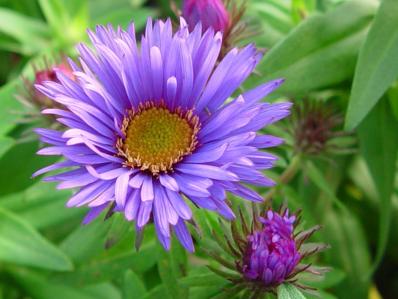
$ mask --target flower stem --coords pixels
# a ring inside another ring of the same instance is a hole
[[[301,155],[297,155],[292,158],[292,159],[290,164],[281,175],[277,181],[277,183],[272,189],[268,191],[264,198],[264,203],[267,204],[269,200],[273,199],[272,198],[278,190],[281,185],[289,183],[295,176],[299,168],[301,161]]]

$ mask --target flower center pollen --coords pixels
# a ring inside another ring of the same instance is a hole
[[[149,170],[152,174],[156,175],[160,172],[166,172],[172,170],[173,165],[182,160],[183,157],[192,153],[197,144],[197,138],[196,136],[200,126],[198,117],[194,116],[191,110],[183,113],[181,109],[171,111],[167,108],[162,106],[158,107],[151,103],[145,105],[141,105],[137,111],[130,110],[124,121],[122,130],[125,134],[125,140],[119,139],[117,146],[119,151],[119,155],[123,156],[126,160],[125,164],[133,168],[139,168],[142,170]]]

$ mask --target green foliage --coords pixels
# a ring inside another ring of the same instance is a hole
[[[0,32],[5,34],[15,40],[18,44],[13,44],[11,48],[15,51],[26,55],[30,55],[39,51],[48,46],[49,31],[45,23],[40,20],[25,16],[17,12],[4,8],[0,7]],[[9,49],[10,45],[10,41],[5,43],[0,42],[0,48]]]
[[[376,104],[392,83],[398,76],[398,31],[396,30],[398,27],[398,2],[394,0],[384,0],[382,3],[364,44],[361,49],[358,60],[353,83],[351,96],[346,117],[346,129],[352,129],[358,125],[366,116]]]
[[[378,251],[375,260],[374,271],[381,260],[388,240],[389,230],[391,220],[392,204],[392,195],[394,187],[396,172],[396,165],[398,146],[398,121],[392,114],[388,102],[385,98],[375,107],[365,119],[359,128],[358,131],[362,153],[371,173],[379,195],[379,210],[380,215]]]
[[[305,296],[296,288],[293,285],[289,284],[282,284],[278,289],[278,299],[305,299]]]
[[[127,270],[124,276],[123,287],[123,299],[129,299],[142,298],[145,296],[146,292],[146,288],[143,282],[139,276],[134,272],[130,270]]]
[[[264,75],[252,78],[252,82],[257,83],[276,78],[285,78],[287,82],[277,91],[290,95],[301,95],[309,91],[327,87],[339,83],[350,78],[353,74],[357,55],[361,43],[365,38],[367,29],[378,6],[372,1],[348,1],[348,2],[327,13],[316,13],[302,22],[266,54],[258,69]]]
[[[31,225],[5,209],[0,209],[0,229],[1,233],[0,238],[0,261],[21,265],[33,266],[60,271],[70,270],[74,267],[71,262],[64,253],[63,253],[41,236]]]

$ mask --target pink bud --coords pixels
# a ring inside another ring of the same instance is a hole
[[[185,0],[183,6],[183,16],[186,20],[191,30],[195,27],[198,22],[201,22],[203,31],[205,31],[211,27],[216,31],[220,31],[225,32],[228,28],[230,24],[230,20],[229,15],[224,4],[222,0]]]
[[[74,81],[74,76],[72,71],[68,64],[63,62],[41,70],[36,70],[35,75],[35,79],[32,85],[40,85],[46,81],[59,82],[58,77],[57,79],[56,71],[62,72],[66,76]],[[38,90],[34,88],[34,98],[36,102],[42,105],[47,106],[51,106],[52,100],[49,99]]]
[[[72,71],[68,65],[64,63],[59,64],[46,69],[40,70],[35,73],[35,80],[34,84],[41,84],[45,81],[49,81],[58,82],[58,80],[56,76],[56,70],[60,71],[68,77],[72,79],[74,78]]]

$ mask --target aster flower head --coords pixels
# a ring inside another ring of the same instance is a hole
[[[191,34],[186,23],[182,18],[180,28],[173,35],[171,21],[148,21],[145,33],[138,47],[133,23],[126,31],[98,25],[95,32],[88,32],[96,52],[82,43],[78,47],[82,69],[71,61],[75,82],[58,71],[59,82],[46,82],[36,88],[67,109],[45,109],[43,113],[56,115],[59,122],[67,127],[65,132],[42,129],[36,129],[42,140],[52,145],[39,151],[40,155],[62,155],[66,160],[37,171],[36,176],[53,170],[66,168],[63,173],[47,177],[46,181],[60,181],[58,188],[79,188],[78,192],[68,201],[67,206],[87,206],[91,208],[83,223],[87,223],[95,218],[105,209],[123,213],[127,221],[135,221],[136,229],[140,234],[148,222],[153,221],[160,241],[167,250],[170,246],[171,233],[174,232],[184,247],[193,252],[193,243],[185,222],[193,218],[189,202],[198,207],[214,211],[229,219],[235,218],[226,201],[227,191],[252,201],[262,201],[262,197],[241,183],[268,186],[274,185],[272,181],[264,176],[261,170],[271,168],[276,158],[272,155],[258,149],[279,145],[282,141],[274,136],[255,134],[259,129],[288,115],[291,103],[259,103],[261,99],[281,84],[281,80],[272,81],[240,95],[226,104],[225,102],[252,72],[262,56],[253,45],[240,49],[232,49],[220,63],[216,64],[222,44],[222,35],[210,29],[203,34],[199,24]]]
[[[197,24],[201,22],[203,31],[205,31],[209,28],[212,28],[216,31],[220,31],[225,32],[229,29],[230,23],[230,17],[225,5],[222,0],[183,0],[183,16],[186,20],[190,28],[194,29]]]
[[[276,293],[277,287],[284,283],[291,283],[303,289],[314,290],[305,286],[300,283],[299,278],[300,273],[305,272],[321,275],[328,269],[324,268],[316,268],[308,264],[304,263],[303,259],[328,247],[322,244],[303,244],[307,239],[321,227],[316,226],[308,230],[300,232],[296,232],[299,221],[298,214],[291,214],[287,208],[281,208],[278,212],[270,209],[262,216],[255,215],[250,230],[241,212],[240,217],[241,229],[238,228],[236,224],[232,224],[232,241],[227,235],[225,236],[226,242],[221,238],[215,235],[217,241],[234,259],[234,264],[219,257],[221,253],[213,253],[212,256],[219,260],[221,264],[240,274],[235,276],[229,272],[224,272],[218,269],[212,269],[229,279],[233,283],[233,287],[242,286],[242,290],[248,291],[252,294],[258,294],[269,292]]]

